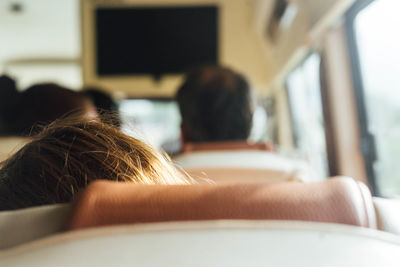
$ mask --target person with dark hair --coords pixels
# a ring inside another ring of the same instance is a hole
[[[248,82],[242,75],[228,68],[215,66],[210,66],[196,69],[187,75],[185,82],[179,89],[176,97],[179,107],[182,119],[182,132],[184,142],[244,141],[248,139],[252,126],[252,117],[254,109],[253,103],[252,92]]]
[[[110,122],[115,126],[119,128],[121,125],[121,120],[119,114],[119,110],[118,105],[111,95],[110,95],[104,91],[95,87],[86,87],[82,92],[82,93],[90,98],[95,106],[99,114],[111,114],[113,118],[114,119]]]
[[[102,179],[140,184],[190,184],[191,180],[174,168],[168,157],[161,154],[151,147],[136,139],[126,135],[111,125],[95,120],[84,120],[80,117],[71,117],[57,120],[46,127],[27,144],[6,161],[0,164],[0,210],[7,210],[18,209],[49,204],[69,202],[75,198],[79,190],[86,187],[92,181]]]
[[[231,167],[235,169],[234,173],[241,169],[243,173],[255,168],[262,172],[261,176],[266,178],[277,175],[270,167],[283,160],[274,152],[274,145],[264,142],[252,143],[248,140],[252,127],[255,104],[254,95],[249,84],[244,76],[226,67],[214,66],[204,66],[196,69],[189,73],[176,95],[182,119],[181,128],[183,146],[179,154],[173,157],[175,162],[193,177],[208,178],[216,182],[221,181],[234,181],[232,172],[226,171]],[[291,177],[285,173],[282,177]]]
[[[82,117],[97,117],[98,115],[91,99],[79,93],[53,83],[46,83],[44,84],[38,84],[30,87],[21,93],[16,104],[13,108],[13,118],[9,122],[9,130],[8,135],[25,136],[37,133],[40,128],[39,125],[51,123],[53,121],[63,116],[73,113],[79,113]]]
[[[13,118],[13,107],[18,103],[19,94],[17,89],[15,80],[3,74],[0,78],[0,135],[6,134],[9,130],[8,125]]]

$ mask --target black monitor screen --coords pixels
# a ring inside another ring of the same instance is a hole
[[[157,75],[181,73],[194,66],[204,64],[216,64],[218,60],[218,10],[216,6],[208,6],[194,7],[187,7],[105,8],[96,8],[96,32],[97,54],[97,75],[114,75],[147,74]]]

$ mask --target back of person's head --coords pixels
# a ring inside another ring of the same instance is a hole
[[[114,126],[119,127],[120,127],[121,123],[119,112],[118,104],[116,102],[112,97],[112,96],[105,92],[105,91],[95,87],[87,87],[81,92],[85,95],[91,99],[96,108],[98,113],[102,115],[105,114],[112,114],[114,118],[111,122]]]
[[[6,134],[9,130],[7,126],[12,119],[14,113],[13,109],[18,101],[19,95],[16,85],[16,83],[13,79],[8,76],[2,75],[0,78],[0,135]]]
[[[182,125],[185,141],[194,142],[235,141],[246,140],[250,133],[252,126],[253,104],[252,93],[249,85],[245,78],[240,74],[228,68],[216,66],[209,66],[196,69],[188,74],[183,84],[179,89],[176,96],[182,118]]]
[[[83,121],[79,118],[68,118],[54,122],[48,126],[28,144],[2,164],[0,171],[0,210],[8,210],[55,203],[62,203],[71,201],[79,190],[85,187],[92,181],[102,179],[141,184],[184,184],[189,183],[187,179],[171,165],[169,158],[159,153],[149,146],[138,140],[124,134],[118,129],[110,125],[97,120]]]
[[[22,92],[19,98],[18,103],[15,108],[14,113],[15,118],[12,127],[12,135],[27,135],[37,133],[40,128],[37,126],[47,124],[59,118],[72,113],[78,113],[83,117],[93,117],[97,116],[96,110],[91,100],[80,93],[52,83],[34,85]]]

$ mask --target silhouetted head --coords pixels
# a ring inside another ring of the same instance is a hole
[[[91,99],[96,108],[98,113],[101,115],[106,114],[112,114],[114,118],[112,121],[112,124],[117,127],[120,127],[121,123],[118,105],[112,97],[111,95],[100,89],[93,87],[88,87],[83,90],[82,93]]]
[[[47,83],[49,84],[40,84],[29,87],[29,88],[21,93],[19,98],[18,103],[14,109],[14,117],[11,124],[12,134],[15,135],[28,135],[37,133],[40,128],[38,125],[46,125],[59,118],[74,113],[80,114],[82,118],[87,117],[95,117],[98,115],[92,101],[87,97],[79,93],[55,84]]]
[[[12,119],[14,113],[13,108],[17,103],[19,96],[16,85],[15,81],[11,78],[7,76],[3,75],[4,76],[0,76],[0,135],[4,134],[9,131],[7,126]]]
[[[83,120],[79,118],[73,117],[53,122],[14,155],[0,165],[0,210],[16,209],[55,203],[62,203],[71,201],[79,190],[86,187],[92,181],[102,179],[140,184],[185,184],[189,183],[184,176],[174,168],[168,157],[162,155],[146,144],[136,139],[123,134],[120,130],[106,123],[102,123],[98,120]]]
[[[177,100],[182,118],[182,129],[184,136],[184,141],[195,142],[232,141],[247,140],[251,130],[252,124],[253,104],[252,93],[249,85],[245,78],[241,75],[228,68],[215,66],[209,66],[196,69],[188,74],[184,83],[179,89],[177,93]]]

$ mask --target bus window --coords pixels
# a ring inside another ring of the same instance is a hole
[[[400,2],[396,0],[380,0],[370,1],[359,1],[350,13],[349,20],[349,33],[350,49],[353,49],[353,65],[356,95],[358,100],[363,153],[366,161],[368,174],[377,194],[388,196],[400,196],[400,165],[396,162],[400,155],[400,93],[399,89],[400,83],[400,37],[397,33],[400,22],[398,11],[400,7]]]
[[[266,142],[277,143],[275,113],[274,114],[275,104],[273,98],[269,97],[257,96],[257,104],[254,111],[253,116],[253,123],[251,132],[249,138],[249,142]]]
[[[321,93],[320,80],[320,56],[316,52],[307,58],[302,64],[289,74],[287,78],[286,83],[291,111],[292,122],[295,142],[297,148],[310,162],[319,178],[322,179],[328,176],[328,162],[323,114]]]
[[[179,143],[180,137],[180,114],[176,102],[172,100],[134,99],[128,99],[121,101],[119,110],[120,110],[122,125],[122,130],[127,134],[138,138],[158,148],[160,148],[171,143]],[[178,148],[172,148],[169,150],[180,150],[179,146]],[[173,153],[174,151],[166,151]]]

